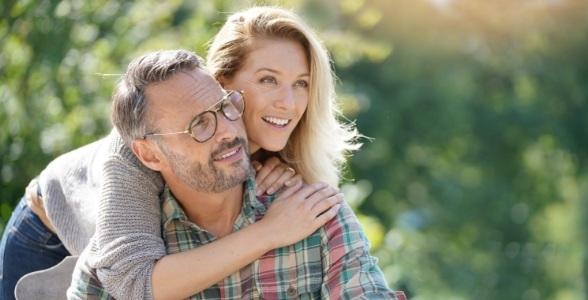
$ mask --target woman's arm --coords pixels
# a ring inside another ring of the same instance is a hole
[[[123,143],[118,134],[111,134],[112,141],[111,156],[104,166],[102,197],[96,235],[97,249],[88,260],[91,267],[96,269],[98,276],[106,291],[118,299],[144,299],[185,298],[204,289],[234,273],[271,249],[292,244],[308,236],[335,215],[342,197],[337,190],[322,184],[316,184],[301,188],[302,184],[298,179],[271,205],[265,218],[251,226],[208,245],[185,252],[166,256],[165,246],[161,236],[161,217],[159,194],[163,187],[163,180],[159,174],[143,166],[129,149]]]
[[[89,267],[96,270],[99,279],[104,289],[117,299],[153,299],[153,293],[151,284],[153,267],[155,262],[166,255],[165,245],[161,235],[161,212],[159,198],[159,193],[163,190],[164,182],[160,174],[145,167],[124,143],[115,129],[109,136],[110,143],[107,149],[108,155],[104,165],[101,184],[101,195],[96,232],[93,238],[95,246],[87,257]]]
[[[295,243],[311,234],[335,216],[343,197],[336,190],[322,183],[310,185],[301,188],[302,183],[298,182],[295,186],[289,187],[270,207],[263,219],[243,229],[210,244],[188,251],[165,256],[156,263],[153,272],[153,287],[154,299],[184,299],[207,288],[249,264],[270,250]]]

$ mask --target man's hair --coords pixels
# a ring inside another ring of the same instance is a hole
[[[193,52],[182,50],[164,50],[146,54],[135,59],[130,63],[125,73],[116,87],[112,99],[112,122],[127,145],[130,145],[133,139],[144,136],[154,130],[152,113],[148,112],[148,103],[145,93],[146,88],[153,84],[164,82],[180,72],[188,72],[201,67],[201,63],[202,59]]]
[[[231,15],[211,43],[207,58],[208,69],[216,79],[223,77],[230,81],[242,67],[256,42],[261,40],[292,41],[300,44],[303,48],[310,65],[310,82],[308,106],[304,115],[290,137],[284,149],[279,151],[279,155],[309,182],[325,181],[334,186],[338,186],[342,166],[346,161],[346,154],[361,147],[355,140],[360,136],[353,126],[340,123],[338,119],[341,115],[335,94],[334,83],[335,78],[331,68],[329,54],[315,33],[293,12],[279,7],[254,7]]]

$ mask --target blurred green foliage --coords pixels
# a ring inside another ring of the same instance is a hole
[[[372,138],[352,159],[342,188],[364,226],[391,288],[404,290],[411,299],[586,299],[588,260],[588,237],[583,228],[588,227],[588,121],[588,2],[581,0],[490,0],[373,0],[311,1],[295,0],[268,2],[295,8],[318,30],[332,54],[339,81],[338,92],[348,119],[355,120],[361,132]],[[207,42],[214,36],[227,14],[249,5],[251,1],[160,1],[3,0],[0,9],[0,225],[5,223],[29,180],[58,155],[102,137],[110,130],[109,98],[118,77],[132,58],[146,51],[164,48],[188,48],[204,55]]]

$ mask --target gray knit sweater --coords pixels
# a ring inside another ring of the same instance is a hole
[[[124,143],[117,131],[113,130],[105,140],[106,155],[104,159],[101,179],[100,202],[95,234],[92,238],[89,246],[80,257],[80,261],[85,260],[88,266],[97,270],[98,276],[106,290],[117,299],[152,299],[151,274],[156,261],[166,255],[165,246],[161,236],[159,194],[163,189],[164,183],[160,173],[151,170],[144,166]]]
[[[73,255],[79,255],[88,243],[95,230],[98,211],[100,184],[102,180],[101,171],[106,155],[106,138],[95,142],[62,155],[51,162],[41,173],[39,179],[46,211],[48,217],[67,250]]]
[[[96,269],[105,288],[117,299],[152,299],[151,274],[155,261],[166,255],[164,242],[161,237],[159,195],[163,188],[163,180],[160,174],[145,167],[124,143],[115,129],[107,137],[58,157],[47,166],[40,176],[40,183],[47,215],[64,245],[72,255],[82,255],[79,259],[87,261],[89,266]],[[88,244],[92,245],[83,251]]]

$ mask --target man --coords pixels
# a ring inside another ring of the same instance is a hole
[[[213,78],[198,66],[198,56],[186,51],[172,50],[148,54],[132,62],[122,85],[118,85],[114,100],[113,118],[121,135],[131,146],[135,154],[144,165],[161,173],[166,185],[162,196],[162,234],[169,254],[187,251],[213,242],[262,219],[276,196],[256,197],[253,173],[249,159],[245,129],[240,118],[244,110],[243,94],[233,91],[225,92]],[[382,299],[399,299],[387,286],[374,258],[369,255],[369,246],[355,217],[347,205],[343,205],[337,216],[307,238],[293,245],[273,250],[237,272],[192,297],[196,299],[324,298],[331,299],[365,297]],[[94,270],[86,267],[83,254],[76,269],[68,295],[71,299],[110,298],[109,294],[103,290]],[[144,88],[144,97],[131,97],[135,103],[117,104],[117,93],[131,94]],[[123,108],[143,106],[143,112]],[[177,128],[186,128],[189,119],[189,129],[178,133]],[[309,184],[308,192],[316,188]]]

